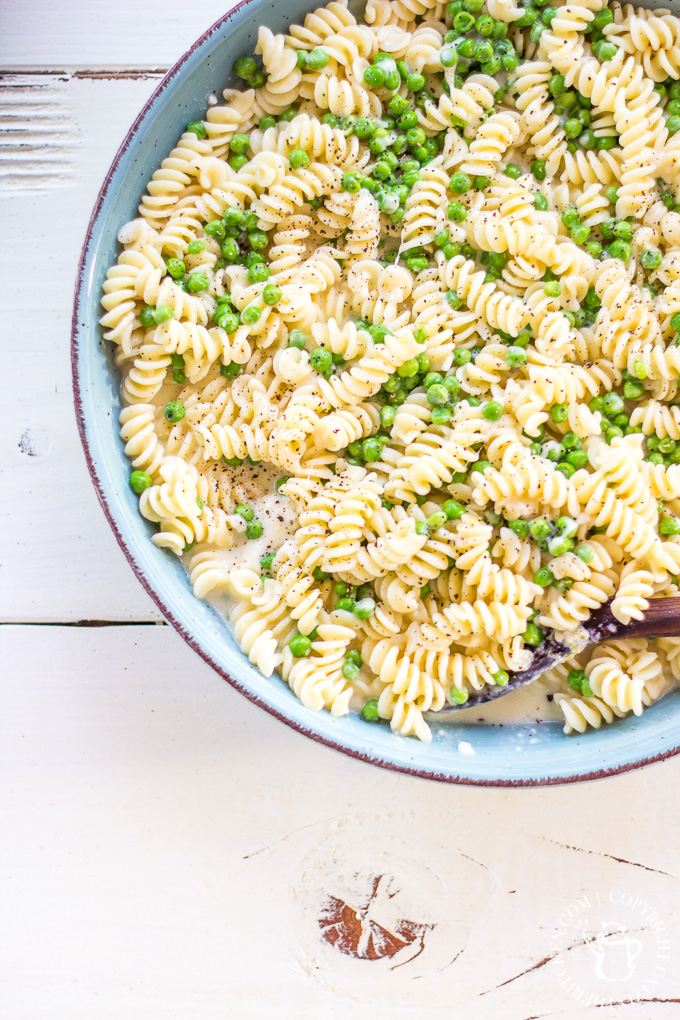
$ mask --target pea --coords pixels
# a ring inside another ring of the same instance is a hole
[[[452,191],[457,194],[463,194],[469,191],[472,187],[472,182],[470,177],[464,173],[457,173],[452,176],[449,185]]]
[[[549,281],[543,284],[543,288],[544,292],[547,296],[556,297],[561,294],[561,284],[557,281]]]
[[[378,703],[377,699],[371,699],[364,704],[361,710],[361,716],[365,721],[372,722],[379,722]]]
[[[258,70],[256,62],[252,57],[240,57],[233,63],[233,70],[236,75],[247,81]]]
[[[222,255],[228,263],[232,263],[238,259],[240,252],[238,244],[234,238],[229,237],[223,241],[221,247]]]
[[[475,18],[465,10],[456,14],[453,19],[453,26],[455,30],[461,33],[467,33],[475,24]]]
[[[375,613],[376,603],[373,598],[368,597],[361,599],[354,604],[353,612],[358,619],[367,619]]]
[[[543,641],[543,632],[540,627],[532,623],[529,623],[526,630],[522,636],[525,644],[531,646],[538,646]]]
[[[515,20],[514,23],[517,27],[524,28],[528,28],[534,25],[538,17],[537,11],[530,7],[525,7],[520,18]]]
[[[603,251],[603,247],[599,242],[595,241],[591,241],[585,246],[585,250],[592,258],[597,259],[601,258]]]
[[[449,393],[448,388],[440,383],[434,383],[428,387],[426,392],[429,403],[434,406],[443,406],[449,401]]]
[[[331,369],[333,364],[332,353],[328,350],[321,348],[317,348],[312,353],[310,357],[310,362],[313,368],[318,372],[322,374]]]
[[[648,270],[654,270],[658,268],[662,261],[662,253],[657,249],[647,249],[641,254],[640,259],[641,265]]]
[[[248,268],[248,279],[249,283],[254,284],[264,282],[269,278],[270,272],[269,267],[264,263],[256,263]]]
[[[407,267],[412,273],[417,274],[426,269],[428,265],[428,259],[424,256],[418,256],[416,257],[411,257],[407,258],[406,263]]]
[[[214,320],[217,326],[225,330],[230,335],[234,334],[240,323],[239,318],[224,305],[223,309],[217,309],[214,315]]]
[[[571,236],[574,242],[581,245],[585,245],[589,238],[590,234],[590,229],[587,225],[583,224],[573,228],[571,231]]]
[[[139,495],[147,489],[152,483],[152,478],[147,472],[136,470],[130,474],[129,479],[130,487],[134,493]]]
[[[610,60],[616,56],[618,48],[614,43],[608,42],[602,42],[593,47],[593,50],[599,61],[603,63]]]
[[[247,234],[249,244],[251,248],[257,251],[264,249],[267,245],[269,240],[267,235],[264,231],[258,230],[252,230]]]
[[[505,166],[504,170],[504,174],[509,177],[513,179],[518,179],[522,175],[522,171],[520,167],[515,164],[510,163]]]
[[[186,274],[186,266],[183,260],[176,258],[172,258],[167,261],[166,267],[169,274],[173,279],[180,279]]]
[[[515,53],[505,53],[500,57],[501,69],[507,72],[513,72],[519,65],[520,61],[518,57]]]
[[[242,372],[242,366],[234,362],[228,363],[220,366],[220,373],[223,377],[232,379],[237,377]]]
[[[567,138],[569,139],[573,139],[579,136],[582,131],[582,123],[576,118],[569,118],[564,124],[563,129]]]
[[[548,208],[548,200],[544,195],[538,194],[534,196],[534,207],[539,211],[546,211]]]
[[[523,539],[529,537],[529,522],[522,520],[508,521],[508,527],[519,537]]]
[[[368,438],[363,441],[361,448],[362,456],[365,461],[370,462],[379,460],[382,454],[383,446],[382,442],[376,438]]]
[[[249,325],[253,325],[257,323],[261,316],[261,309],[255,305],[250,305],[244,309],[241,315],[243,323]]]
[[[207,138],[207,132],[203,121],[198,120],[189,123],[186,128],[187,132],[195,134],[197,138],[202,139]]]
[[[306,656],[310,653],[312,643],[309,637],[298,634],[290,640],[289,645],[290,651],[293,656],[297,658],[301,658]]]
[[[482,414],[484,418],[490,421],[495,421],[499,420],[503,413],[503,406],[498,401],[492,400],[482,405]]]
[[[165,405],[163,413],[167,421],[173,424],[183,419],[185,415],[185,409],[182,403],[175,401],[170,401]]]
[[[551,531],[551,527],[548,521],[544,518],[537,518],[529,523],[529,534],[535,539],[539,540],[547,537]]]
[[[204,273],[199,271],[190,273],[187,279],[186,286],[187,290],[192,294],[199,293],[205,290],[209,287],[209,277]]]

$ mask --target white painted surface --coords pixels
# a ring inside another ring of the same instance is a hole
[[[25,0],[1,5],[0,66],[20,72],[0,81],[0,192],[4,386],[1,454],[0,621],[25,624],[0,628],[2,797],[0,1016],[3,1020],[289,1018],[521,1020],[538,1017],[650,1020],[680,1017],[680,915],[677,787],[680,759],[598,784],[527,792],[449,788],[383,772],[339,756],[286,729],[229,689],[165,626],[82,627],[45,625],[87,619],[151,622],[157,615],[118,551],[89,484],[72,414],[68,354],[70,303],[77,256],[96,191],[125,130],[158,79],[152,76],[94,78],[74,71],[166,66],[223,11],[214,3]],[[25,74],[27,68],[70,70],[68,74]],[[340,951],[338,943],[353,945],[359,958]],[[337,920],[342,901],[352,908]]]

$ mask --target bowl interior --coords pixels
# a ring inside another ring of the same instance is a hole
[[[620,772],[679,752],[680,691],[670,694],[639,718],[630,718],[582,736],[564,737],[559,724],[491,726],[434,722],[431,745],[394,735],[386,725],[369,725],[354,715],[337,718],[305,709],[279,677],[264,679],[235,645],[225,622],[211,606],[194,598],[182,565],[174,555],[157,549],[150,541],[151,526],[139,516],[136,499],[127,484],[129,469],[117,431],[120,401],[117,377],[110,344],[103,342],[98,324],[100,291],[107,269],[117,255],[116,234],[121,225],[137,215],[137,205],[153,172],[175,144],[186,123],[203,116],[210,95],[237,84],[230,70],[234,59],[253,50],[260,22],[279,32],[289,23],[300,21],[313,5],[307,0],[288,0],[287,4],[245,0],[201,38],[166,76],[131,128],[107,176],[90,223],[79,271],[73,322],[73,369],[78,422],[91,474],[110,523],[135,572],[164,615],[203,658],[250,699],[309,736],[346,753],[389,768],[443,781],[496,785],[529,785],[575,781]]]

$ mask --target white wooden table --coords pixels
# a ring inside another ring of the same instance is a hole
[[[219,0],[188,4],[175,0],[0,1],[0,141],[3,385],[0,629],[2,802],[1,1020],[256,1018],[420,1018],[680,1018],[680,874],[678,791],[680,759],[600,783],[573,787],[512,791],[446,787],[384,772],[345,758],[298,736],[232,691],[163,624],[124,560],[96,503],[76,433],[70,386],[69,318],[76,261],[96,191],[126,129],[168,65],[224,11]]]

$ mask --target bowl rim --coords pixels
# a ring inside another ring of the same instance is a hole
[[[184,627],[165,603],[161,594],[147,577],[125,537],[110,503],[91,451],[85,423],[84,405],[79,371],[80,327],[79,318],[81,307],[85,302],[86,272],[91,253],[91,248],[101,211],[114,175],[122,159],[135,140],[139,128],[148,111],[171,84],[186,62],[217,31],[237,13],[256,0],[240,0],[230,10],[204,31],[170,68],[147,99],[125,135],[107,172],[96,199],[88,224],[78,264],[75,283],[71,329],[71,364],[74,406],[78,431],[90,477],[102,509],[117,542],[138,580],[165,619],[191,648],[226,682],[251,702],[305,737],[352,758],[392,772],[443,783],[466,786],[501,788],[526,788],[567,785],[601,779],[636,770],[680,754],[680,744],[661,752],[605,768],[565,775],[534,778],[502,778],[485,779],[436,771],[430,768],[382,759],[378,753],[360,750],[326,736],[283,713],[233,676],[211,656],[198,639]]]

